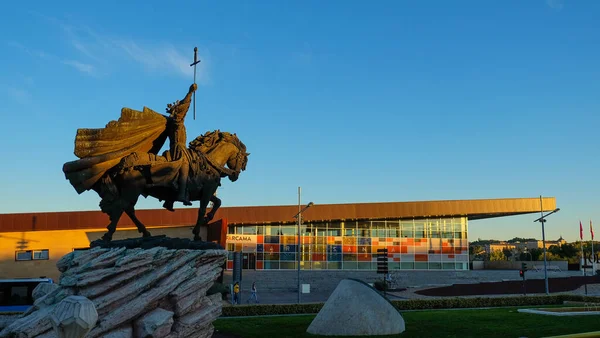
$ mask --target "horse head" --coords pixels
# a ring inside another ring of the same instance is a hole
[[[190,142],[190,148],[200,153],[204,154],[209,161],[220,168],[226,165],[230,170],[222,170],[222,173],[226,174],[233,183],[238,179],[240,173],[246,169],[249,153],[246,152],[246,147],[239,139],[235,133],[221,132],[219,129],[214,131],[205,133],[204,135],[197,137],[194,141]]]
[[[228,176],[233,183],[237,180],[241,171],[245,171],[248,160],[249,153],[246,152],[246,147],[239,139],[235,133],[234,134],[228,134],[232,136],[226,141],[234,145],[237,150],[234,155],[233,152],[227,161],[227,166],[234,172]]]
[[[242,171],[246,170],[246,164],[248,164],[248,156],[250,156],[250,153],[246,152],[246,147],[237,137],[234,133],[235,141],[231,143],[237,148],[236,154],[230,157],[227,161],[227,167],[234,171],[230,176],[229,174],[229,179],[233,182],[237,181],[239,176]]]

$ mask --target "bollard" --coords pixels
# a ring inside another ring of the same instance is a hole
[[[90,330],[95,326],[98,319],[98,315],[94,303],[85,297],[81,296],[69,296],[56,305],[51,314],[50,319],[56,333],[59,338],[84,338]]]

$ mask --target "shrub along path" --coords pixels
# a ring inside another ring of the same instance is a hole
[[[398,301],[392,300],[393,305],[400,310],[415,310],[473,308],[505,307],[528,306],[561,305],[565,301],[578,301],[600,303],[600,297],[587,297],[572,295],[555,295],[553,296],[532,296],[510,297],[488,297],[458,298],[416,299]],[[222,316],[225,317],[279,315],[290,314],[317,314],[322,307],[324,303],[312,303],[310,304],[282,304],[260,305],[248,305],[226,306],[222,308]]]
[[[490,282],[471,284],[453,284],[455,285],[419,290],[415,291],[416,294],[435,297],[444,296],[496,295],[497,294],[518,294],[523,293],[523,281],[515,281]],[[593,284],[600,283],[600,275],[594,276],[576,276],[560,278],[549,278],[548,283],[549,289],[551,293],[572,291],[582,287],[585,284]],[[525,281],[526,293],[534,293],[541,294],[545,293],[545,283],[544,279],[533,279]]]

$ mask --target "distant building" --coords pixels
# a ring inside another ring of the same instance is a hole
[[[525,242],[513,242],[515,243],[502,242],[490,244],[486,244],[484,247],[485,253],[489,254],[495,251],[502,251],[507,250],[512,251],[523,252],[527,250],[538,249],[542,249],[544,245],[542,240],[532,240]],[[549,249],[550,247],[555,245],[560,247],[568,242],[561,237],[556,240],[546,240],[546,249]]]
[[[516,248],[520,251],[536,249],[541,249],[544,247],[543,242],[542,240],[536,240],[534,241],[530,241],[523,243],[515,243]],[[547,249],[554,245],[559,246],[559,247],[568,242],[562,238],[562,235],[559,239],[555,240],[546,240],[546,249]]]
[[[504,199],[335,204],[317,204],[304,213],[299,242],[296,221],[293,217],[298,211],[297,205],[225,207],[219,209],[212,224],[201,231],[202,238],[220,243],[229,253],[225,269],[233,269],[233,252],[243,252],[242,268],[253,270],[296,270],[299,259],[301,270],[333,270],[366,270],[375,272],[378,265],[377,257],[379,249],[388,248],[388,265],[390,270],[469,270],[468,222],[487,218],[536,213],[540,210],[538,198]],[[89,248],[90,243],[103,235],[108,217],[99,211],[79,211],[12,214],[0,214],[0,271],[3,278],[32,277],[46,276],[57,280],[59,273],[55,265],[60,258],[72,251]],[[154,235],[189,238],[198,210],[184,207],[174,213],[163,210],[137,210],[137,217],[143,221]],[[123,216],[114,236],[114,240],[140,236],[131,220]],[[557,204],[554,197],[544,199],[544,210],[554,210]],[[489,248],[514,248],[514,243]]]
[[[489,254],[494,251],[502,251],[505,249],[509,250],[513,250],[517,248],[515,244],[504,242],[502,242],[500,243],[489,244],[485,245],[485,252]]]

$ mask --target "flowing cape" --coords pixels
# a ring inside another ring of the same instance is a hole
[[[74,154],[81,159],[65,163],[62,168],[65,176],[79,194],[89,189],[110,169],[120,162],[123,157],[135,152],[141,152],[157,154],[163,146],[167,136],[166,130],[168,121],[166,116],[160,114],[144,106],[143,111],[138,111],[127,108],[122,108],[121,115],[118,121],[110,121],[105,128],[93,129],[77,129]]]

